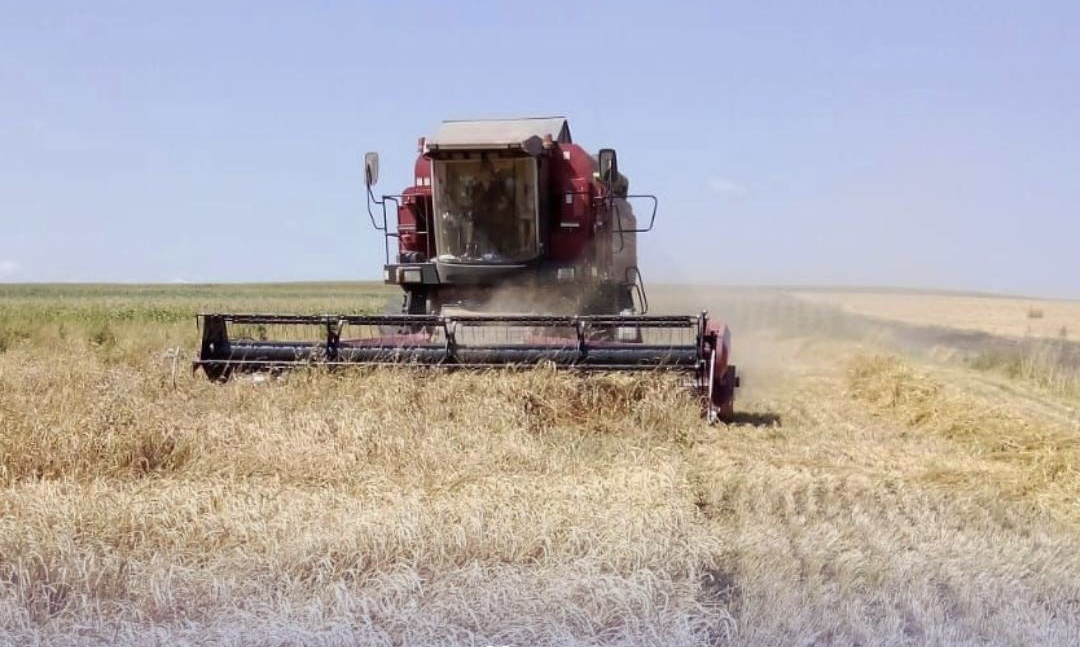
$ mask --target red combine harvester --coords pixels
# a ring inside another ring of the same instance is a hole
[[[212,380],[225,380],[234,372],[273,371],[297,365],[407,364],[465,368],[549,364],[581,371],[680,371],[692,376],[692,386],[701,396],[710,422],[730,417],[738,376],[729,361],[731,335],[726,325],[710,320],[706,314],[651,316],[636,258],[636,235],[653,229],[658,203],[654,195],[630,194],[628,180],[619,173],[615,150],[602,148],[595,157],[573,142],[565,117],[444,122],[433,139],[421,139],[411,184],[400,193],[376,198],[372,190],[379,177],[379,157],[373,152],[364,156],[369,215],[374,227],[385,234],[384,281],[402,287],[401,305],[382,315],[201,314],[202,346],[195,364]],[[639,227],[630,203],[643,201],[649,208],[647,225]],[[397,230],[389,228],[387,210],[396,212]],[[270,339],[270,329],[283,331],[284,338]]]

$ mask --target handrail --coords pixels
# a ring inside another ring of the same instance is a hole
[[[652,207],[648,226],[644,228],[627,229],[623,229],[621,223],[621,215],[617,206],[612,199],[612,206],[616,214],[620,229],[616,231],[620,233],[644,233],[649,232],[654,228],[658,207],[658,199],[655,195],[649,194],[628,194],[622,198],[628,202],[633,198],[641,198],[650,200],[652,203]]]
[[[366,205],[369,218],[374,229],[384,234],[384,262],[389,264],[390,258],[390,238],[400,238],[400,231],[390,231],[386,205],[387,201],[393,203],[395,210],[400,210],[402,200],[406,197],[404,193],[383,195],[377,200],[368,184]],[[380,206],[382,224],[380,226],[372,209],[372,204]],[[420,233],[429,233],[425,231]]]
[[[402,200],[406,196],[402,193],[398,194],[383,195],[376,199],[371,186],[366,185],[366,207],[373,229],[384,234],[384,259],[387,264],[390,260],[390,238],[400,238],[400,231],[389,231],[389,220],[387,214],[386,202],[392,202],[395,208],[400,210]],[[659,201],[654,194],[628,194],[620,198],[628,202],[633,199],[646,199],[651,201],[652,206],[648,221],[648,226],[641,228],[624,228],[622,220],[622,214],[612,194],[597,199],[602,202],[606,202],[609,210],[613,213],[617,227],[611,232],[619,234],[619,247],[614,251],[621,252],[625,247],[625,233],[646,233],[652,231],[655,225]],[[428,214],[429,227],[422,231],[418,229],[414,230],[417,234],[425,234],[427,238],[427,256],[432,257],[432,234],[430,227],[434,220],[434,214]],[[381,226],[372,208],[373,203],[381,208]],[[571,191],[566,193],[572,195],[591,195],[590,191]]]
[[[626,268],[624,274],[624,278],[629,285],[637,292],[639,300],[641,304],[641,309],[639,314],[643,315],[647,314],[649,307],[644,284],[643,277],[638,266],[634,265]]]

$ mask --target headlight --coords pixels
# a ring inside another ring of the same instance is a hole
[[[561,267],[557,269],[556,276],[557,280],[562,281],[570,281],[574,280],[575,276],[575,267]]]

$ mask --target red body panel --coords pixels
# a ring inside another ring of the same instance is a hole
[[[434,255],[434,238],[430,223],[430,215],[432,211],[431,174],[431,161],[420,155],[414,165],[414,183],[402,192],[402,200],[398,210],[399,253],[403,255],[409,253],[420,253],[427,257]]]

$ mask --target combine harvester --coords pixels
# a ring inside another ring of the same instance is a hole
[[[627,178],[619,173],[615,150],[602,148],[595,157],[573,142],[565,118],[445,121],[433,139],[420,139],[412,184],[399,194],[376,197],[372,190],[379,178],[378,154],[365,155],[365,180],[372,225],[385,236],[384,281],[402,287],[401,305],[384,315],[200,314],[202,342],[196,366],[218,382],[237,372],[272,371],[299,365],[405,364],[456,368],[481,368],[544,364],[584,371],[680,371],[690,376],[710,422],[730,418],[738,376],[729,362],[730,334],[727,326],[701,315],[647,316],[648,304],[636,258],[636,235],[653,229],[658,202],[654,195],[629,195]],[[630,201],[645,201],[651,210],[647,226],[638,227]],[[396,212],[397,230],[388,227],[387,209]],[[270,330],[281,331],[284,338],[270,339]]]

